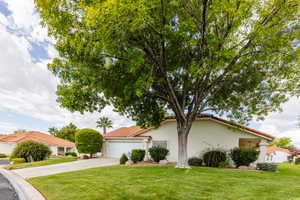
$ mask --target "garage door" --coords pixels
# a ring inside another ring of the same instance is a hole
[[[106,146],[106,155],[107,157],[116,158],[120,158],[123,153],[127,154],[127,153],[131,152],[132,149],[144,149],[144,145],[143,142],[117,142],[107,141]]]

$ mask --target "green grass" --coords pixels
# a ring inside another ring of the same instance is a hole
[[[3,168],[11,170],[18,169],[34,167],[42,166],[47,165],[57,164],[67,162],[75,161],[79,158],[75,157],[57,156],[53,157],[52,156],[51,160],[38,161],[39,162],[24,163],[8,165]]]
[[[300,166],[293,166],[285,164],[279,167],[279,172],[274,173],[267,172],[244,171],[208,168],[176,169],[172,166],[142,166],[132,167],[118,166],[97,168],[48,176],[29,179],[28,181],[46,196],[48,200],[153,200],[195,200],[199,199],[216,200],[263,200],[267,199],[274,200],[300,200]]]

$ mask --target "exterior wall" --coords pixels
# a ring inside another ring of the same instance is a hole
[[[188,137],[188,157],[198,156],[208,149],[211,148],[220,148],[225,150],[229,150],[235,147],[239,147],[239,138],[261,138],[251,134],[242,132],[238,130],[230,128],[228,126],[209,120],[198,120],[194,122]],[[158,140],[167,141],[167,147],[170,152],[168,158],[169,161],[177,161],[178,157],[178,141],[176,125],[176,121],[170,121],[162,124],[158,129],[154,129],[147,132],[142,135],[145,136],[151,136],[153,140]]]
[[[6,142],[8,143],[2,142],[0,142],[0,153],[4,153],[5,154],[10,155],[15,147],[16,147],[16,143]]]
[[[290,154],[286,152],[282,151],[275,151],[271,154],[266,156],[266,162],[270,162],[273,163],[271,162],[277,163],[284,162],[288,161],[288,156],[290,156]]]

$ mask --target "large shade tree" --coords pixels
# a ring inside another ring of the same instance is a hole
[[[56,39],[56,48],[60,55],[49,64],[49,69],[62,80],[57,91],[59,104],[73,111],[101,111],[105,105],[112,104],[118,112],[132,117],[139,125],[150,126],[158,126],[168,110],[176,116],[179,151],[178,167],[187,167],[187,140],[193,121],[199,113],[210,112],[241,122],[246,122],[255,117],[262,119],[269,112],[277,110],[282,102],[285,102],[290,95],[294,95],[299,80],[299,50],[298,46],[299,30],[299,0],[181,0],[35,0],[37,8],[41,15],[43,24],[47,25],[50,35]]]

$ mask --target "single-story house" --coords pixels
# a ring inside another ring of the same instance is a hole
[[[188,150],[187,148],[188,157],[199,156],[209,149],[218,148],[225,150],[229,150],[235,147],[251,147],[259,149],[260,151],[258,162],[265,162],[265,158],[267,154],[267,145],[276,138],[273,136],[236,123],[231,122],[209,114],[200,114],[194,122],[188,137]],[[103,152],[105,157],[119,158],[123,153],[127,153],[134,149],[145,149],[146,151],[152,146],[161,146],[169,149],[168,161],[176,162],[178,158],[178,138],[175,118],[171,116],[164,120],[159,128],[142,128],[138,126],[124,127],[115,130],[108,133],[104,136],[104,147]]]
[[[44,144],[48,146],[52,152],[52,155],[64,155],[65,152],[73,151],[74,153],[76,150],[75,145],[74,143],[67,140],[63,139],[47,134],[35,131],[32,131],[28,132],[24,132],[6,135],[4,136],[0,136],[0,153],[2,153],[10,155],[18,143],[25,141],[30,141],[28,140],[39,142]]]
[[[290,153],[290,150],[278,147],[272,146],[273,147],[268,147],[266,159],[266,162],[271,162],[278,163],[282,162],[293,161],[294,156],[293,155],[291,151]]]

